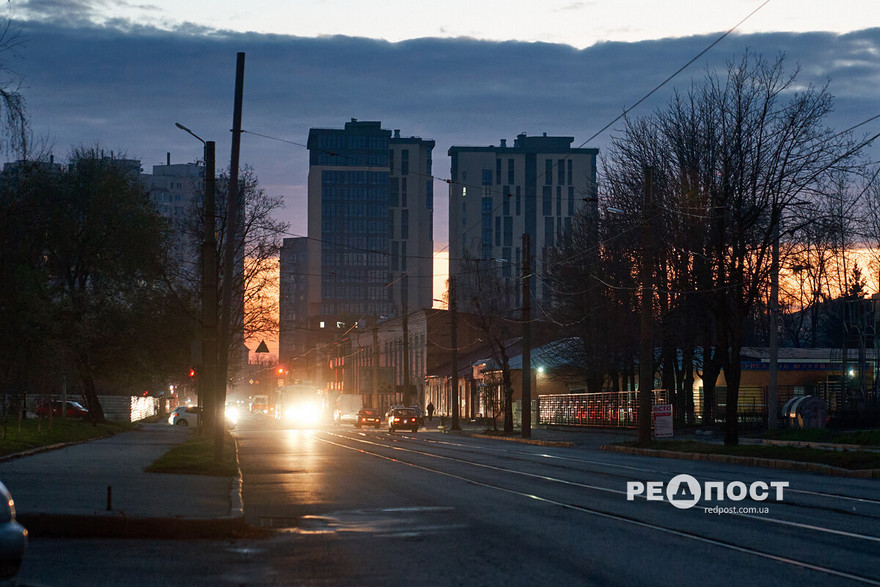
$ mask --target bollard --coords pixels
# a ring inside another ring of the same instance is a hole
[[[107,501],[106,510],[108,511],[112,511],[112,486],[108,485],[107,488]]]

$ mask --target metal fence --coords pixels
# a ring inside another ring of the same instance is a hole
[[[608,392],[573,394],[541,395],[538,399],[538,424],[549,425],[582,426],[596,426],[629,428],[638,427],[638,405],[639,391],[627,391],[625,392]],[[653,390],[653,405],[666,404],[668,398],[666,390]]]

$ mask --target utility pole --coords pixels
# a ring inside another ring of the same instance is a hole
[[[652,228],[653,216],[653,183],[654,169],[646,166],[645,171],[644,202],[642,224],[642,260],[640,270],[641,289],[640,318],[640,343],[639,390],[638,423],[638,442],[647,443],[651,440],[653,391],[653,363],[654,357],[652,324],[653,318],[653,277],[654,237]]]
[[[403,303],[403,401],[404,405],[408,405],[412,403],[412,398],[410,392],[410,371],[409,348],[408,315],[408,309],[407,300],[404,296]]]
[[[372,322],[372,385],[373,403],[372,407],[378,409],[379,407],[379,386],[378,381],[379,359],[378,325],[378,319],[377,315],[373,315]]]
[[[521,414],[522,424],[521,436],[528,439],[531,435],[531,336],[530,327],[531,317],[530,313],[531,308],[530,299],[531,295],[530,284],[531,271],[530,266],[530,236],[527,232],[522,237],[522,358],[522,366],[521,370],[522,376],[522,405]]]
[[[215,412],[221,419],[226,396],[226,386],[228,378],[228,357],[230,350],[232,337],[231,328],[231,311],[235,269],[237,235],[238,231],[238,219],[240,211],[240,196],[238,183],[244,74],[245,53],[239,51],[237,58],[235,85],[230,171],[227,209],[226,232],[223,271],[221,319],[221,345],[218,364],[218,372],[223,381],[219,381]],[[222,461],[223,447],[225,436],[225,426],[216,426],[214,448],[214,457],[216,462]]]
[[[225,427],[223,407],[224,402],[218,397],[217,372],[218,363],[217,340],[217,259],[215,225],[215,141],[206,141],[204,150],[205,156],[205,170],[204,223],[202,296],[202,365],[201,384],[207,398],[215,404],[213,425],[221,430]]]
[[[777,427],[778,381],[778,337],[779,289],[779,218],[773,223],[772,246],[771,278],[770,301],[770,330],[769,335],[770,339],[768,375],[767,414],[767,423],[768,431],[775,431]]]
[[[223,425],[223,414],[218,415],[222,419],[211,421],[218,416],[212,403],[218,401],[217,396],[218,364],[217,341],[217,281],[216,220],[215,202],[216,198],[216,171],[215,142],[204,140],[178,121],[175,126],[191,135],[204,145],[205,178],[203,224],[201,305],[202,335],[201,358],[202,372],[200,376],[199,404],[205,407],[206,421],[211,425]]]
[[[451,430],[461,430],[460,423],[460,408],[458,372],[457,347],[457,304],[456,297],[455,276],[449,276],[449,295],[450,329],[450,341],[452,350],[451,361],[452,379],[451,377],[452,415]]]

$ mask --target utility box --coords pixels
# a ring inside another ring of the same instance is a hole
[[[809,395],[791,398],[783,408],[783,416],[788,422],[790,428],[804,429],[807,428],[824,428],[827,421],[827,407],[825,401],[815,396]]]

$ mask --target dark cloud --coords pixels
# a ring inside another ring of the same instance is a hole
[[[228,158],[236,52],[246,52],[243,127],[249,130],[304,145],[310,127],[338,127],[351,118],[383,121],[383,127],[435,140],[434,173],[439,178],[449,177],[448,148],[453,145],[490,145],[524,132],[574,136],[578,146],[711,43],[715,37],[700,36],[633,43],[602,43],[583,50],[557,44],[479,41],[471,39],[419,39],[396,43],[340,36],[308,38],[210,31],[192,24],[170,32],[136,26],[121,32],[111,27],[75,27],[33,22],[22,24],[21,58],[7,64],[25,76],[24,90],[35,133],[50,137],[61,157],[74,145],[97,143],[142,159],[148,171],[171,151],[173,161],[189,161],[201,154],[199,144],[173,126],[178,120],[205,138],[218,141],[218,157]],[[640,106],[634,114],[643,116],[667,100],[674,88],[682,89],[748,48],[771,56],[784,52],[791,67],[800,65],[802,83],[824,84],[827,79],[838,106],[832,124],[843,129],[880,112],[880,28],[841,35],[826,33],[731,35]],[[245,134],[241,158],[252,165],[269,192],[286,195],[294,232],[304,233],[303,215],[308,159],[305,147]],[[437,182],[435,241],[446,241],[446,195],[442,183]],[[607,131],[584,146],[605,147],[612,131]]]

